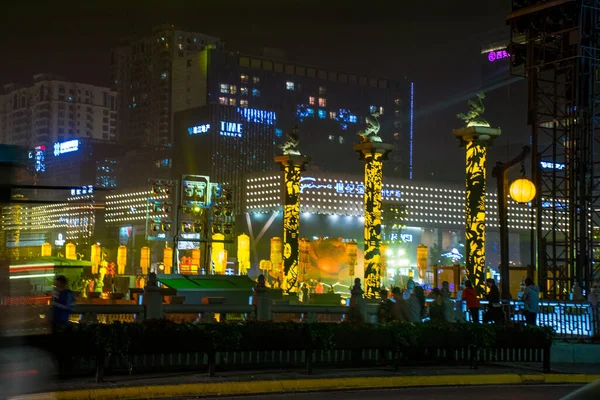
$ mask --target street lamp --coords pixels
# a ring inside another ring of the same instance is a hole
[[[534,199],[536,192],[535,184],[531,181],[525,177],[521,177],[513,182],[510,186],[509,190],[511,198],[518,203],[528,203]]]
[[[492,172],[492,176],[496,178],[497,182],[497,200],[500,234],[500,268],[501,290],[501,298],[506,299],[510,299],[509,262],[509,243],[507,213],[508,203],[507,198],[508,192],[516,202],[530,202],[535,196],[535,185],[524,177],[524,172],[522,169],[522,177],[511,184],[509,192],[507,173],[511,168],[520,163],[530,154],[531,149],[526,145],[520,154],[512,160],[505,164],[498,161]]]

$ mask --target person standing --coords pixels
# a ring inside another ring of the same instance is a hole
[[[54,333],[59,327],[68,325],[69,318],[74,302],[74,294],[67,288],[68,283],[67,279],[64,275],[60,275],[55,278],[55,286],[52,297],[51,304],[51,318],[52,332]]]
[[[378,311],[378,323],[384,323],[388,322],[392,320],[392,308],[394,304],[388,297],[389,292],[385,289],[381,289],[380,294],[381,300]]]
[[[504,314],[502,310],[502,306],[500,302],[500,294],[498,286],[496,284],[494,279],[488,278],[486,281],[486,285],[489,290],[486,296],[489,304],[487,309],[483,316],[483,322],[486,323],[487,322],[502,323],[504,318]]]
[[[539,310],[539,287],[535,285],[532,279],[528,277],[525,280],[525,289],[523,295],[524,310],[524,314],[527,325],[536,325],[537,319],[537,314]]]
[[[471,281],[467,279],[464,284],[465,287],[462,293],[461,299],[466,301],[466,306],[471,316],[472,322],[479,323],[479,315],[480,301],[475,290]]]

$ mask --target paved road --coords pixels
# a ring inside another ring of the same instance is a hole
[[[415,388],[384,390],[350,391],[291,394],[252,396],[243,396],[242,400],[309,400],[367,400],[392,400],[434,399],[457,400],[464,400],[469,398],[491,400],[557,400],[577,389],[581,385],[522,385],[518,386],[452,387]]]

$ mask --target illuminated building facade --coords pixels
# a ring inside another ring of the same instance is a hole
[[[382,221],[383,241],[404,242],[407,263],[416,267],[417,246],[422,243],[431,249],[436,245],[441,253],[448,253],[455,249],[464,256],[460,261],[464,264],[465,226],[465,184],[455,184],[388,179],[384,176],[382,191],[382,200],[385,207],[395,208],[406,215],[403,229],[386,229],[386,219]],[[312,240],[322,237],[356,239],[361,249],[364,236],[363,200],[365,189],[362,175],[346,175],[309,171],[302,174],[300,185],[301,195],[301,236]],[[280,184],[281,174],[277,172],[248,175],[245,181],[246,196],[244,203],[246,218],[238,218],[238,231],[248,234],[257,251],[254,257],[258,259],[268,259],[268,242],[271,237],[280,236],[282,224],[282,194]],[[528,265],[530,258],[530,239],[531,213],[529,207],[509,200],[508,221],[510,232],[510,265]],[[498,267],[499,262],[499,244],[497,199],[495,193],[488,191],[485,197],[486,221],[486,266]],[[392,266],[399,260],[391,260],[387,263]]]
[[[113,49],[111,56],[111,86],[119,95],[119,112],[120,116],[118,128],[120,141],[141,145],[166,146],[172,143],[173,117],[175,112],[171,103],[184,94],[174,89],[174,82],[184,77],[172,70],[175,61],[196,57],[199,51],[210,45],[217,47],[221,45],[220,39],[198,33],[183,31],[172,25],[162,25],[156,27],[147,35],[125,39],[121,44]]]
[[[31,149],[41,146],[48,148],[54,144],[80,138],[109,141],[116,139],[117,110],[116,92],[104,87],[72,82],[49,74],[38,74],[33,76],[33,83],[25,86],[14,83],[4,85],[4,90],[0,94],[0,143],[24,146]]]
[[[29,153],[29,171],[35,171],[35,181],[39,184],[47,185],[74,186],[92,185],[99,188],[114,189],[118,187],[124,189],[137,187],[149,177],[169,178],[171,173],[172,161],[171,155],[172,149],[168,147],[150,146],[131,146],[121,145],[116,142],[102,141],[87,139],[71,139],[66,141],[54,143],[48,146],[39,147]]]
[[[176,59],[173,64],[174,77],[173,86],[173,108],[176,112],[188,109],[199,109],[207,105],[272,112],[277,116],[273,120],[275,140],[279,142],[295,123],[300,123],[300,149],[313,159],[312,164],[323,170],[342,173],[360,173],[362,169],[351,146],[358,140],[357,133],[364,124],[364,118],[375,112],[381,113],[381,135],[384,141],[395,145],[395,151],[391,153],[383,174],[410,179],[412,171],[412,150],[414,102],[414,85],[406,80],[396,81],[327,70],[260,57],[242,55],[213,48],[208,48],[198,53]],[[176,123],[175,139],[187,133],[189,128],[197,127],[195,134],[199,136],[207,120],[194,122],[189,119],[187,125]],[[340,155],[334,158],[331,154]]]

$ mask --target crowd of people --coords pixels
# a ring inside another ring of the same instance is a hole
[[[429,317],[430,321],[465,322],[465,316],[462,310],[462,303],[464,302],[472,323],[480,323],[480,313],[481,307],[480,298],[471,281],[465,280],[463,284],[464,287],[457,299],[452,299],[450,286],[447,281],[442,282],[441,288],[434,288],[425,295],[423,287],[416,285],[411,278],[405,288],[396,287],[392,288],[391,293],[385,288],[380,291],[381,302],[378,313],[378,322],[383,323],[393,321],[420,322]],[[500,300],[500,291],[493,278],[486,280],[487,293],[483,296],[488,302],[482,316],[483,323],[503,323],[505,319],[504,312]],[[523,305],[523,313],[526,324],[531,325],[536,325],[537,315],[539,307],[539,289],[529,277],[525,281],[525,289],[522,297]],[[426,308],[426,297],[432,299]]]

